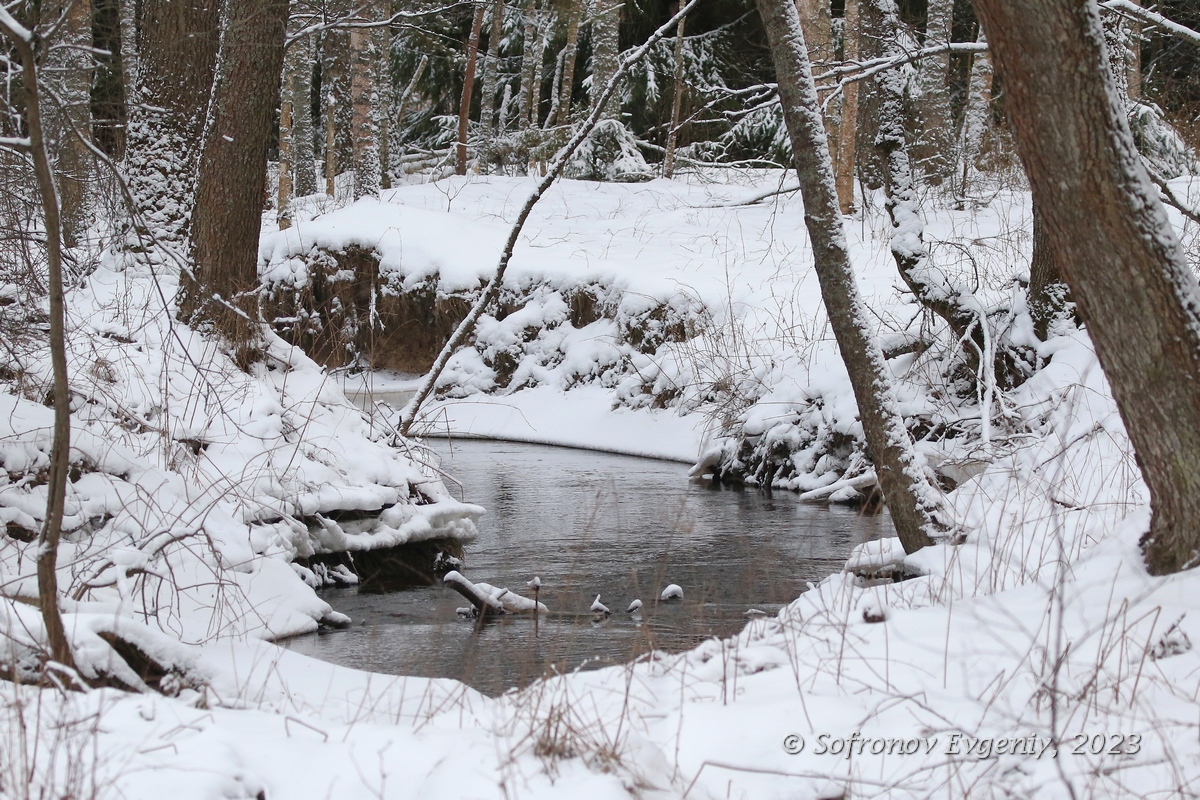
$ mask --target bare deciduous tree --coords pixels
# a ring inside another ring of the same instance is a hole
[[[1127,120],[1117,104],[1097,5],[1085,0],[974,0],[1003,85],[1016,143],[1054,255],[1070,287],[1114,395],[1151,496],[1152,520],[1142,543],[1148,568],[1155,574],[1168,574],[1200,563],[1200,348],[1200,289],[1140,159]]]
[[[852,384],[867,444],[897,532],[906,552],[912,552],[931,543],[932,537],[947,530],[939,497],[925,475],[910,436],[896,410],[896,401],[882,352],[871,333],[870,317],[859,295],[849,257],[836,190],[832,164],[824,132],[823,115],[818,100],[797,11],[791,0],[756,0],[766,30],[804,202],[806,224],[812,244],[815,266],[827,315]]]

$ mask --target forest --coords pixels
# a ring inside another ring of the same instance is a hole
[[[1200,344],[1200,4],[1186,0],[0,0],[0,709],[0,798],[673,798],[1192,797],[1200,770]]]

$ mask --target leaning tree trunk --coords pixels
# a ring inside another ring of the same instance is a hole
[[[985,328],[989,321],[980,313],[970,290],[951,281],[932,262],[924,240],[924,224],[906,140],[904,78],[898,70],[886,70],[876,77],[879,99],[878,131],[875,144],[883,157],[886,206],[893,224],[891,250],[900,275],[919,303],[945,322],[961,346],[965,366],[988,387],[997,384],[1004,389],[1016,385],[1027,377],[1032,366],[1030,353],[1014,347],[995,349]],[[863,28],[874,33],[883,46],[884,56],[901,57],[903,53],[897,36],[900,24],[894,0],[866,0]]]
[[[867,444],[897,532],[906,552],[911,553],[931,543],[932,537],[947,529],[939,496],[924,474],[921,461],[899,414],[883,354],[871,333],[872,321],[859,295],[849,257],[820,108],[796,8],[791,0],[756,0],[767,35],[805,207],[805,222],[812,244],[815,266],[827,315],[852,384]]]
[[[220,0],[142,0],[138,58],[137,103],[132,106],[127,134],[126,173],[130,189],[149,235],[181,245],[188,235],[200,152],[217,59]]]
[[[1128,122],[1116,103],[1097,6],[1086,0],[974,0],[1004,89],[1017,147],[1043,218],[1053,253],[1069,285],[1110,385],[1151,497],[1152,519],[1142,544],[1149,571],[1164,575],[1198,564],[1200,555],[1200,291],[1158,197],[1140,161]]]
[[[460,102],[458,124],[456,174],[465,175],[467,171],[468,153],[468,139],[469,117],[475,77],[479,44],[483,20],[486,7],[482,1],[477,3],[467,44],[467,56],[465,66],[463,88]]]
[[[256,3],[231,2],[222,43],[218,81],[214,91],[212,116],[202,155],[194,209],[193,244],[196,280],[185,282],[184,313],[208,321],[238,349],[239,360],[245,365],[249,352],[244,346],[250,341],[257,314],[254,291],[258,284],[257,260],[260,219],[266,185],[267,154],[273,131],[274,112],[279,98],[289,0],[262,0]]]
[[[25,114],[25,135],[42,208],[49,290],[50,344],[53,379],[54,424],[47,492],[46,518],[39,538],[37,569],[39,603],[51,659],[69,669],[74,669],[74,661],[58,604],[57,557],[63,519],[69,464],[70,434],[70,407],[65,340],[65,320],[59,203],[46,141],[34,34],[18,23],[0,6],[0,31],[10,42],[20,64]]]

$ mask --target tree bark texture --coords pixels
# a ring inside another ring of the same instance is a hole
[[[92,154],[89,145],[91,141],[91,102],[93,63],[92,8],[90,0],[58,0],[48,6],[55,19],[61,15],[63,21],[58,36],[58,44],[63,46],[56,50],[48,65],[60,75],[60,98],[64,104],[45,115],[47,137],[57,178],[60,200],[60,220],[63,243],[65,247],[77,247],[88,224],[90,194],[94,179]]]
[[[325,129],[324,168],[327,195],[335,196],[337,175],[352,168],[353,154],[350,89],[352,65],[351,33],[345,28],[332,28],[322,32],[321,92],[322,123]],[[328,0],[326,18],[330,22],[350,19],[355,5],[351,0]]]
[[[289,0],[263,0],[255,3],[231,3],[223,39],[218,80],[214,92],[212,117],[203,150],[194,211],[193,249],[197,284],[186,281],[184,311],[210,321],[236,347],[250,341],[256,305],[258,239],[266,184],[267,155],[273,131],[274,111],[279,98]]]
[[[140,49],[138,55],[137,104],[132,107],[128,131],[126,171],[130,188],[147,228],[146,232],[166,242],[182,243],[188,235],[202,138],[212,89],[217,55],[220,0],[141,0]]]
[[[350,37],[352,59],[352,70],[350,88],[352,152],[352,167],[354,175],[354,197],[377,196],[380,190],[379,134],[377,77],[380,69],[380,48],[376,29],[359,27],[351,30]],[[372,5],[363,9],[364,21],[376,21],[377,13]]]
[[[456,168],[456,174],[465,175],[467,171],[469,118],[478,54],[478,49],[486,5],[482,2],[477,2],[472,24],[467,44],[463,87],[459,111]]]
[[[923,171],[935,185],[950,177],[953,171],[954,161],[952,154],[954,141],[950,94],[950,52],[925,58],[919,65],[921,90],[921,121],[922,139],[919,156]],[[952,31],[954,0],[929,0],[926,31],[924,43],[926,47],[949,44],[952,40]]]
[[[1070,291],[1063,278],[1053,254],[1040,209],[1035,204],[1032,216],[1033,240],[1028,297],[1028,303],[1036,337],[1043,342],[1049,335],[1051,324],[1064,314],[1070,300]]]
[[[317,192],[317,181],[315,169],[314,134],[312,110],[312,77],[315,53],[313,36],[306,36],[290,45],[288,55],[294,61],[291,74],[292,116],[292,147],[295,196],[308,196]]]
[[[1107,377],[1151,495],[1152,520],[1142,543],[1149,571],[1163,575],[1196,565],[1200,553],[1200,289],[1137,153],[1127,120],[1116,102],[1098,7],[1087,0],[974,0],[1005,92],[1016,143],[1055,257],[1068,283]]]
[[[840,210],[844,215],[854,212],[854,190],[857,147],[856,147],[858,120],[858,81],[845,84],[840,111],[839,134],[836,152],[836,187]],[[848,63],[858,59],[860,30],[859,11],[859,0],[845,0],[845,12],[843,28],[843,60]]]
[[[813,246],[814,262],[828,318],[852,384],[867,444],[897,532],[905,551],[911,553],[931,543],[933,536],[945,530],[939,496],[924,474],[922,463],[896,409],[896,402],[882,352],[870,331],[870,320],[858,292],[849,258],[824,126],[796,8],[791,0],[757,0],[776,70],[776,76],[804,203],[805,222]]]

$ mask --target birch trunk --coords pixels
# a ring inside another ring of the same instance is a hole
[[[923,170],[933,185],[939,184],[953,174],[953,130],[950,97],[950,56],[949,51],[923,59],[920,64],[922,146],[920,154]],[[925,47],[950,44],[952,38],[953,0],[929,0],[925,41]]]
[[[537,28],[537,17],[536,0],[525,0],[522,10],[523,23],[522,42],[522,57],[520,79],[520,90],[518,100],[518,126],[522,131],[531,125],[532,110],[540,94],[535,87],[535,56],[540,59],[540,51],[535,42],[540,40]],[[535,120],[532,124],[537,125]]]
[[[574,83],[574,76],[578,52],[578,40],[584,0],[570,0],[567,15],[566,43],[565,45],[558,106],[554,124],[558,126],[565,126],[569,120]]]

